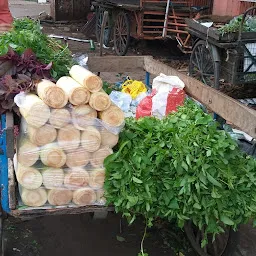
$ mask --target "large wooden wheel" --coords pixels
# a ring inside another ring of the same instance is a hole
[[[219,88],[220,68],[220,62],[215,60],[215,57],[213,51],[213,46],[209,45],[207,45],[205,41],[201,40],[197,42],[193,48],[190,59],[189,70],[189,75],[201,81],[205,84],[217,89]]]
[[[99,7],[97,7],[96,12],[96,29],[95,31],[97,42],[100,42],[101,30],[103,19],[105,8]],[[103,45],[108,46],[110,42],[112,29],[111,20],[109,15],[104,29]]]
[[[230,232],[230,228],[227,228],[224,233],[217,235],[216,236],[215,240],[212,244],[212,237],[208,235],[208,244],[203,248],[201,248],[201,243],[204,236],[204,230],[200,230],[196,227],[195,227],[191,221],[190,221],[185,224],[184,229],[190,243],[193,248],[199,256],[222,256],[226,249],[229,240]]]
[[[116,54],[120,56],[124,56],[127,53],[130,41],[130,23],[129,18],[127,13],[122,11],[118,13],[115,19],[114,32],[114,45]]]

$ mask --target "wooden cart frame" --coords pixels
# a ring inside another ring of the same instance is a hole
[[[193,78],[181,73],[174,69],[148,56],[140,56],[130,57],[127,56],[123,57],[93,57],[89,58],[88,67],[93,72],[110,72],[119,73],[144,71],[148,80],[150,74],[156,76],[162,73],[169,75],[179,76],[180,79],[184,81],[186,93],[206,106],[211,110],[231,122],[236,126],[256,139],[256,111],[253,110],[224,94],[208,86]],[[108,211],[114,211],[113,207],[97,206],[88,206],[72,208],[64,207],[55,208],[27,209],[19,209],[17,202],[17,184],[14,173],[13,161],[14,149],[14,136],[13,117],[11,113],[1,116],[2,131],[0,145],[0,168],[1,200],[0,223],[0,243],[1,243],[3,236],[2,232],[4,215],[8,214],[18,218],[25,219],[38,217],[48,215],[71,214],[78,214],[92,212],[105,217]],[[3,245],[0,244],[0,251]]]
[[[241,84],[256,84],[256,32],[242,32],[242,29],[248,17],[256,16],[256,6],[250,8],[244,13],[239,32],[222,35],[216,28],[209,28],[192,19],[185,19],[188,26],[188,31],[192,36],[195,43],[194,43],[190,59],[189,70],[189,74],[206,84],[218,89],[221,80],[228,84],[238,85]]]
[[[93,4],[96,8],[96,36],[99,43],[100,39],[100,32],[102,24],[104,10],[109,12],[109,17],[104,34],[104,43],[107,47],[113,36],[114,45],[116,53],[121,56],[126,54],[130,43],[130,38],[152,40],[169,38],[177,40],[179,48],[186,53],[191,51],[191,39],[190,35],[186,29],[187,25],[184,19],[193,17],[200,12],[211,8],[212,1],[202,0],[166,0],[162,1],[158,0],[109,0],[105,1],[101,0],[94,0]]]

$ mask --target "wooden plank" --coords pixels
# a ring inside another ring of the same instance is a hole
[[[208,35],[208,36],[216,40],[220,40],[220,35],[216,29],[212,28],[207,28],[207,27],[192,19],[186,18],[185,20],[188,26],[188,27],[200,32],[201,33],[205,35],[209,34]]]
[[[109,211],[114,211],[114,207],[98,206],[84,206],[80,207],[65,207],[59,208],[39,209],[35,209],[31,208],[31,210],[25,210],[27,209],[21,210],[15,210],[11,211],[10,215],[11,215],[18,218],[25,219],[30,219],[49,215],[53,216],[58,215],[63,215],[70,214],[70,215],[96,212]]]
[[[93,72],[113,72],[118,73],[136,71],[141,71],[143,70],[144,58],[143,56],[125,56],[121,57],[113,56],[107,56],[103,57],[89,57],[88,62],[88,66],[90,71]]]
[[[14,170],[13,162],[12,160],[8,158],[8,188],[9,204],[9,208],[12,210],[16,209],[16,184]]]
[[[240,129],[256,139],[256,110],[251,109],[232,98],[210,87],[205,85],[199,81],[186,75],[181,73],[174,69],[150,57],[145,57],[145,70],[152,74],[157,75],[163,73],[167,75],[171,75],[178,76],[184,82],[186,86],[185,90],[189,95],[205,105],[214,112],[221,116],[226,120],[230,122]]]
[[[13,113],[11,112],[7,112],[6,115],[6,131],[7,153],[7,157],[12,159],[14,155],[14,128]]]

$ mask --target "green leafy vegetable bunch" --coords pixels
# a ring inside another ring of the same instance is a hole
[[[21,55],[25,50],[30,49],[35,53],[38,60],[45,64],[54,63],[51,72],[52,76],[57,79],[62,76],[67,75],[69,68],[73,65],[73,61],[71,53],[67,46],[64,45],[60,42],[54,39],[49,38],[48,36],[42,33],[41,28],[39,22],[26,18],[15,20],[13,24],[13,29],[9,32],[5,33],[0,36],[0,55],[5,55],[8,51],[9,46],[16,52]]]
[[[235,229],[237,225],[255,217],[256,211],[256,164],[254,159],[241,153],[237,145],[225,131],[219,130],[217,125],[213,120],[211,116],[205,113],[196,105],[189,100],[179,111],[170,115],[162,120],[151,117],[142,118],[138,120],[132,119],[127,120],[125,130],[121,133],[118,151],[105,160],[106,174],[106,181],[105,186],[107,202],[114,205],[117,212],[121,212],[132,223],[138,215],[142,215],[147,219],[149,227],[156,217],[172,220],[176,220],[181,228],[187,220],[191,220],[200,229],[204,228],[206,233],[216,234],[224,231],[223,227],[230,226]],[[205,236],[202,247],[208,242]]]

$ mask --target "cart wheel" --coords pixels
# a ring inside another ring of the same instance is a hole
[[[190,221],[185,224],[184,229],[189,241],[191,245],[198,255],[203,256],[222,256],[225,251],[229,240],[230,232],[230,228],[225,229],[225,233],[220,234],[216,236],[215,240],[212,244],[212,237],[209,236],[208,239],[209,243],[203,248],[201,248],[201,243],[203,236],[203,232],[193,225],[191,221]]]
[[[92,218],[94,219],[92,220],[106,219],[108,215],[108,211],[102,211],[98,212],[93,212]]]
[[[214,55],[213,46],[209,45],[207,48],[206,42],[202,40],[201,40],[197,42],[193,48],[190,59],[189,70],[189,75],[201,81],[205,84],[210,86],[216,89],[219,89],[220,66],[220,62],[215,60],[216,59]]]
[[[97,42],[100,42],[101,30],[102,23],[103,21],[103,17],[105,9],[101,7],[98,7],[96,10],[96,32],[95,30]],[[104,37],[103,42],[105,46],[108,46],[110,42],[111,36],[112,27],[110,23],[110,19],[109,16],[105,26],[104,33]]]
[[[127,13],[123,12],[119,12],[116,17],[115,19],[114,34],[114,45],[116,54],[120,56],[124,56],[127,53],[130,41],[130,23],[129,18]]]

